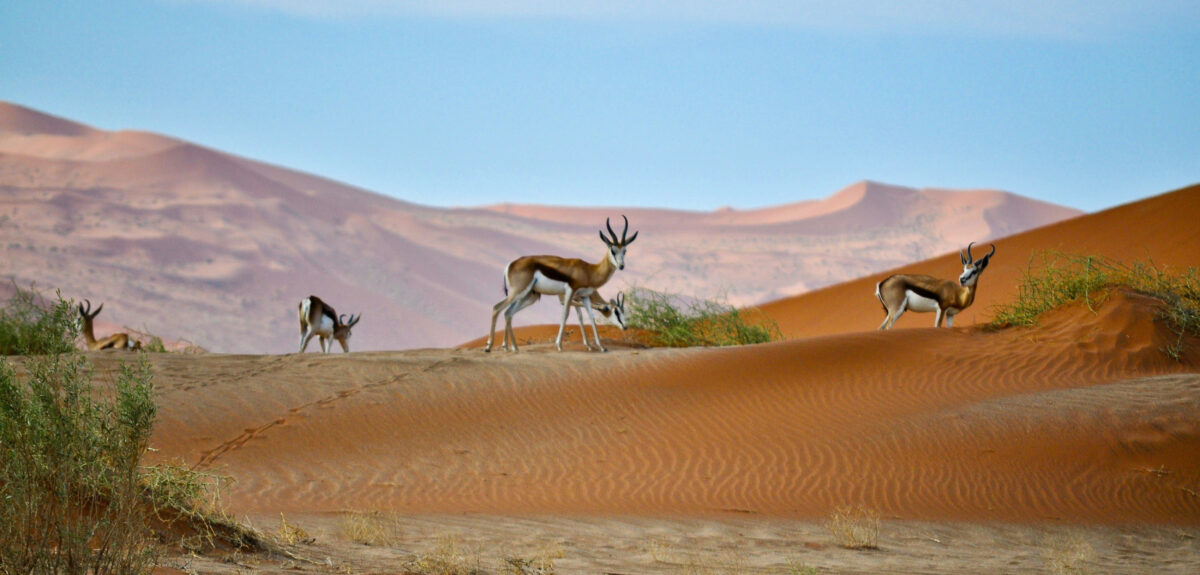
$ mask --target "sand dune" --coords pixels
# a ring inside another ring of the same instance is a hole
[[[993,307],[1016,298],[1020,277],[1043,262],[1043,254],[1050,252],[1103,257],[1128,264],[1138,261],[1182,269],[1200,264],[1200,226],[1194,225],[1200,218],[1200,189],[1197,185],[996,240],[997,254],[980,280],[975,303],[956,318],[956,326],[991,321]],[[916,273],[952,278],[961,273],[960,254],[956,251],[935,258],[914,263],[794,297],[762,304],[761,309],[777,320],[786,337],[808,337],[876,329],[885,315],[873,293],[875,284],[893,273]],[[896,327],[924,327],[933,325],[933,314],[908,313],[897,322]]]
[[[741,348],[557,353],[544,343],[514,354],[461,350],[425,350],[342,355],[153,357],[163,413],[155,434],[156,456],[235,476],[230,502],[240,512],[259,514],[381,509],[410,514],[432,513],[695,516],[821,517],[838,505],[861,504],[902,519],[1191,523],[1200,518],[1200,423],[1194,416],[1200,406],[1200,357],[1195,350],[1178,363],[1159,350],[1175,336],[1155,319],[1154,300],[1136,294],[1116,293],[1095,314],[1080,306],[1056,312],[1040,328],[985,332],[971,329],[913,330],[833,336]],[[117,354],[96,354],[97,362],[111,370]]]

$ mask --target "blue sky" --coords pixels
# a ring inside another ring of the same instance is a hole
[[[706,210],[727,205],[750,208],[823,197],[863,178],[913,187],[996,188],[1092,211],[1200,182],[1200,1],[1063,1],[709,0],[682,1],[390,0],[8,0],[0,5],[0,98],[110,130],[139,129],[172,135],[218,149],[328,177],[409,201],[440,206],[522,203],[655,206]]]

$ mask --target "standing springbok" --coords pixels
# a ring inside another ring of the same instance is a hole
[[[314,335],[319,337],[321,347],[324,353],[329,353],[333,340],[338,340],[344,352],[349,352],[349,340],[351,336],[351,328],[359,322],[361,315],[357,316],[351,315],[348,320],[344,316],[338,316],[333,308],[313,294],[301,301],[298,308],[301,336],[299,353],[303,353],[311,339]]]
[[[82,304],[78,304],[78,310],[82,318],[82,334],[89,350],[120,349],[141,349],[141,342],[132,339],[127,333],[116,333],[97,341],[94,335],[94,319],[101,311],[104,305],[102,302],[93,313],[89,299],[85,299],[86,307]]]
[[[924,275],[897,274],[889,277],[877,284],[875,293],[887,314],[879,330],[890,329],[906,310],[918,312],[936,312],[935,327],[941,327],[944,318],[947,327],[951,327],[955,315],[970,306],[974,301],[978,279],[996,250],[993,244],[989,253],[978,260],[973,260],[971,253],[973,242],[968,245],[965,255],[960,251],[960,259],[964,269],[957,282]]]
[[[625,299],[623,294],[619,294],[616,299],[606,300],[597,291],[593,291],[587,301],[587,305],[593,310],[599,313],[601,318],[604,322],[618,327],[623,331],[627,329],[627,324],[625,318]],[[586,325],[583,318],[583,305],[577,296],[572,299],[570,306],[575,309],[580,323],[582,340],[586,349],[593,349],[586,336]],[[540,299],[540,294],[533,291],[518,309],[523,309]],[[603,352],[607,351],[600,340],[595,321],[593,321],[593,333],[598,349]],[[509,344],[507,330],[501,346],[507,348]],[[559,294],[560,304],[565,297],[563,294]]]
[[[543,295],[561,295],[563,306],[559,331],[555,342],[558,350],[562,351],[562,339],[573,298],[586,298],[590,301],[591,295],[606,283],[616,271],[624,269],[626,248],[637,239],[638,232],[627,238],[629,226],[627,218],[623,216],[625,227],[619,239],[606,218],[606,227],[611,237],[606,237],[602,229],[599,234],[607,249],[604,259],[594,264],[578,259],[545,255],[535,256],[524,256],[509,263],[505,271],[505,286],[507,297],[493,306],[490,328],[485,351],[490,352],[492,348],[497,317],[502,310],[505,315],[505,348],[517,352],[516,339],[512,331],[512,317],[522,309],[535,302]],[[592,305],[585,305],[585,309],[595,329],[595,321]]]

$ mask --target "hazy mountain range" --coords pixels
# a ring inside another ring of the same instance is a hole
[[[763,302],[874,273],[964,247],[968,241],[984,241],[1080,215],[1079,211],[999,191],[916,189],[859,181],[825,199],[752,210],[723,209],[711,212],[621,207],[573,208],[512,204],[466,208],[442,208],[409,203],[308,174],[227,154],[162,135],[132,131],[109,132],[0,101],[0,274],[18,285],[61,289],[64,296],[106,303],[96,330],[102,334],[124,324],[172,339],[187,339],[216,352],[294,352],[299,338],[296,304],[309,293],[320,295],[343,313],[363,313],[352,342],[355,351],[453,345],[485,334],[492,304],[501,299],[504,264],[520,255],[548,253],[597,261],[605,253],[597,233],[609,217],[619,234],[623,213],[640,235],[627,254],[627,266],[601,292],[610,297],[631,284],[698,297],[724,297],[739,306]],[[548,299],[519,315],[518,323],[551,322],[558,312]]]

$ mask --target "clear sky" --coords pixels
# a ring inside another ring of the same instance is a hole
[[[1200,2],[1193,0],[843,0],[838,2],[801,0],[6,0],[0,3],[0,98],[109,130],[136,129],[168,134],[218,149],[328,177],[414,202],[445,207],[510,202],[573,205],[623,205],[710,209],[726,205],[749,208],[823,197],[863,178],[912,187],[996,188],[1092,211],[1200,182]]]

